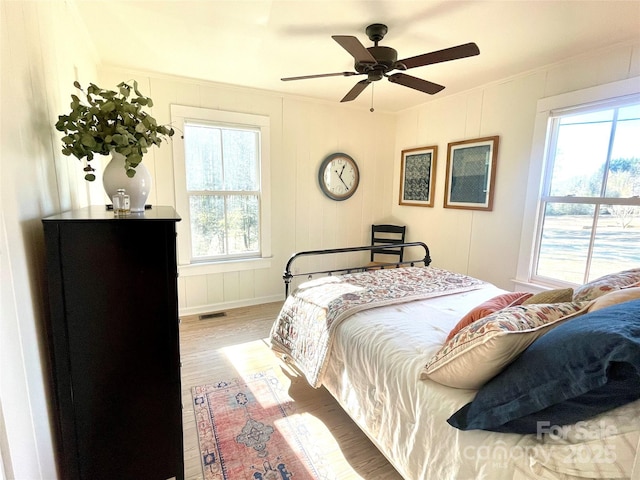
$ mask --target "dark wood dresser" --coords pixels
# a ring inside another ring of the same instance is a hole
[[[43,218],[48,274],[50,314],[47,327],[55,397],[53,401],[58,436],[57,443],[61,478],[89,480],[110,479],[160,480],[184,478],[177,290],[176,223],[180,219],[172,207],[155,206],[141,214],[118,218],[103,206],[93,206]]]

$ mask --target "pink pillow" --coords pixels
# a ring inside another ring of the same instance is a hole
[[[474,322],[498,311],[504,308],[520,305],[534,294],[530,293],[522,292],[512,292],[499,295],[482,303],[463,316],[456,326],[450,332],[446,340],[447,342],[453,338],[461,329]]]

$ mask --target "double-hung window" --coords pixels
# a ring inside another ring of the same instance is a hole
[[[172,121],[181,134],[181,142],[174,143],[174,152],[176,179],[176,203],[185,223],[179,235],[180,264],[196,264],[222,262],[237,262],[261,258],[270,255],[268,237],[268,150],[269,117],[206,109],[172,105]]]
[[[640,95],[636,94],[575,106],[551,110],[548,120],[545,161],[532,263],[532,280],[539,281],[582,284],[605,274],[640,266]]]

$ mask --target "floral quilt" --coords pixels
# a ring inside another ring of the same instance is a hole
[[[431,267],[408,267],[376,270],[344,275],[324,277],[301,284],[286,300],[272,328],[270,337],[272,349],[304,374],[309,384],[316,388],[321,385],[326,360],[331,348],[333,332],[340,322],[357,312],[371,308],[461,292],[480,288],[485,282],[465,275]]]

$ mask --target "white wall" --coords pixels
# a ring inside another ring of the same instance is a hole
[[[592,52],[575,59],[478,88],[455,96],[442,98],[403,112],[398,115],[395,150],[394,187],[392,215],[407,225],[409,240],[424,240],[430,247],[434,265],[478,277],[509,290],[515,290],[513,280],[516,276],[526,195],[529,184],[536,185],[535,179],[528,179],[531,146],[537,101],[542,98],[640,75],[640,44],[623,45],[597,52]],[[500,135],[493,212],[445,209],[443,205],[448,142],[495,135]],[[438,145],[435,202],[434,208],[429,208],[398,205],[398,197],[401,150],[413,147]]]
[[[1,27],[1,109],[2,115],[0,153],[1,184],[0,211],[0,276],[1,288],[0,321],[0,424],[0,452],[5,477],[21,479],[56,479],[56,475],[50,419],[50,410],[44,326],[46,312],[43,243],[41,218],[61,210],[81,206],[89,201],[86,186],[76,180],[78,174],[66,157],[61,158],[58,135],[54,134],[52,127],[58,113],[68,106],[73,80],[95,77],[95,63],[91,53],[86,47],[88,39],[77,22],[73,9],[64,2],[3,2],[0,7]]]
[[[282,276],[284,266],[290,255],[300,250],[357,246],[368,242],[370,224],[388,216],[390,212],[393,174],[395,117],[389,114],[359,110],[337,103],[317,102],[248,89],[181,78],[104,68],[100,73],[101,87],[110,88],[125,80],[136,79],[142,92],[154,100],[153,114],[160,123],[170,123],[170,104],[178,104],[269,116],[271,121],[272,260],[269,268],[197,275],[180,275],[179,280],[179,305],[181,314],[203,313],[238,306],[281,300],[284,295]],[[324,156],[339,151],[347,153],[355,159],[361,172],[361,182],[355,195],[346,201],[336,202],[325,197],[318,186],[317,173]],[[172,148],[165,146],[155,150],[145,161],[155,178],[149,202],[153,204],[175,205]]]

